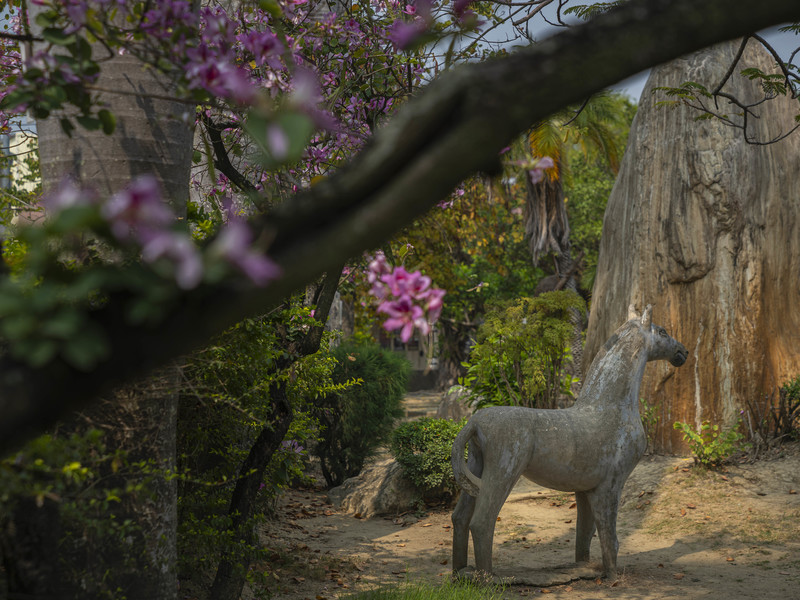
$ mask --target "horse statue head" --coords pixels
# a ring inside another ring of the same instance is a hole
[[[646,340],[648,361],[659,360],[667,360],[674,366],[678,367],[684,364],[688,356],[688,351],[682,344],[670,336],[664,328],[651,322],[652,311],[652,305],[648,304],[640,316],[634,305],[630,303],[628,311],[628,324],[639,327]]]

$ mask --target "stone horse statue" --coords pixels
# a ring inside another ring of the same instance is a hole
[[[493,536],[497,517],[511,490],[521,476],[548,488],[575,493],[577,506],[576,562],[589,562],[590,544],[596,528],[600,539],[604,575],[615,578],[618,547],[616,523],[621,492],[626,479],[645,452],[646,438],[639,414],[639,389],[647,361],[668,360],[673,366],[681,366],[687,360],[687,350],[661,327],[651,323],[651,305],[639,316],[631,304],[628,321],[613,334],[592,362],[579,395],[572,407],[559,410],[506,406],[489,407],[476,412],[455,439],[451,457],[455,479],[463,491],[453,513],[453,575],[467,567],[468,539],[472,532],[477,571],[491,574]],[[470,456],[464,458],[468,442]]]

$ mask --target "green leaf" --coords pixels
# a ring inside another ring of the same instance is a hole
[[[103,109],[98,112],[98,117],[102,125],[103,132],[107,135],[111,135],[114,131],[116,126],[116,120],[115,116],[111,112],[106,109]]]
[[[19,89],[11,92],[4,97],[0,102],[0,108],[5,109],[14,108],[21,104],[26,104],[34,100],[35,97],[32,91],[24,89]]]
[[[73,34],[67,34],[63,29],[52,27],[44,28],[41,34],[45,40],[54,44],[64,46],[75,43],[77,37]]]
[[[33,67],[26,70],[22,75],[25,80],[29,81],[33,81],[42,77],[44,73],[40,68]]]
[[[314,130],[313,121],[305,114],[293,111],[287,111],[276,114],[271,114],[255,110],[250,112],[245,128],[259,147],[262,153],[262,161],[265,167],[273,168],[281,164],[290,163],[299,159],[309,140]],[[287,143],[283,155],[276,156],[271,141],[270,137],[276,133],[285,135]]]
[[[65,360],[71,365],[76,368],[83,371],[90,371],[96,366],[98,362],[108,354],[109,348],[108,343],[103,332],[97,328],[89,326],[85,326],[75,335],[68,340],[63,346],[61,350],[61,354]]]
[[[37,329],[37,320],[35,316],[31,314],[23,314],[7,317],[2,323],[2,329],[5,336],[11,340],[20,340],[32,334]]]
[[[32,367],[42,367],[53,359],[57,352],[58,348],[58,344],[52,340],[37,340],[25,345],[25,353],[24,358]]]
[[[298,159],[304,150],[314,131],[314,126],[312,121],[307,115],[300,113],[284,113],[279,116],[278,123],[289,137],[290,145],[288,155],[288,160],[290,161]]]
[[[74,44],[72,44],[69,48],[71,54],[82,61],[91,61],[91,46],[88,41],[81,37],[77,37]]]
[[[86,130],[92,131],[100,129],[102,124],[100,120],[96,118],[88,116],[76,116],[76,121],[83,126]]]
[[[35,16],[35,23],[41,27],[46,28],[50,27],[57,20],[58,16],[57,12],[52,9],[41,12]]]
[[[73,206],[60,211],[57,216],[48,226],[49,230],[53,233],[58,234],[65,234],[78,231],[89,228],[100,223],[100,219],[97,207],[84,205],[85,206]]]
[[[41,333],[46,336],[53,338],[64,339],[68,339],[79,331],[83,321],[80,314],[76,311],[67,309],[55,314],[55,315],[44,322],[41,327]]]
[[[259,0],[258,4],[260,8],[268,13],[272,16],[276,18],[280,18],[283,16],[283,12],[279,4],[276,0]]]

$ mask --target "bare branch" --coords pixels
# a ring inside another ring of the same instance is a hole
[[[202,121],[208,134],[214,154],[214,164],[215,168],[225,175],[231,182],[244,192],[251,194],[257,193],[257,189],[255,185],[246,178],[231,162],[227,150],[222,139],[222,131],[228,128],[226,123],[218,124],[213,122],[211,118],[202,112]]]
[[[727,71],[712,93],[712,95],[717,96],[734,72],[736,67],[746,48],[750,36],[745,36],[742,41],[736,55],[730,65]]]

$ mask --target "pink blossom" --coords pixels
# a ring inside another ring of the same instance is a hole
[[[416,297],[423,293],[431,285],[431,278],[421,275],[420,271],[409,273],[401,266],[395,268],[393,272],[381,276],[381,281],[387,284],[392,294],[398,296],[409,294]]]
[[[412,335],[415,328],[419,328],[421,332],[425,335],[430,332],[430,327],[424,316],[423,309],[414,304],[412,300],[409,296],[405,295],[394,301],[385,301],[378,307],[378,311],[387,314],[390,318],[384,322],[383,327],[387,330],[392,330],[401,329],[401,338],[404,343],[408,342]]]
[[[426,308],[428,315],[428,319],[432,322],[437,321],[441,313],[443,306],[443,298],[446,292],[441,289],[435,288],[430,290],[427,296],[427,303]]]
[[[234,219],[225,226],[208,251],[213,255],[218,255],[245,274],[256,285],[263,286],[281,275],[281,269],[276,263],[264,255],[253,250],[251,246],[252,234],[247,224],[242,219]]]
[[[41,203],[47,211],[54,213],[76,206],[84,206],[94,204],[97,198],[96,191],[81,187],[70,177],[65,177],[57,187],[44,196]]]
[[[121,241],[128,241],[132,236],[133,232],[145,233],[149,231],[158,231],[175,221],[175,217],[172,212],[165,204],[162,199],[158,183],[155,177],[151,175],[144,175],[136,179],[127,187],[110,198],[102,208],[101,213],[108,222],[114,235]]]
[[[189,61],[186,67],[186,77],[191,87],[204,89],[213,95],[233,100],[240,103],[249,103],[255,100],[256,92],[245,71],[235,65],[235,57],[225,54],[220,54],[219,50],[206,44],[202,44],[195,48],[187,50],[186,55]]]
[[[467,8],[474,0],[454,0],[453,6],[454,12],[459,19],[463,17]]]
[[[417,21],[410,23],[399,18],[391,24],[387,31],[387,37],[392,43],[396,50],[405,50],[425,32],[427,28],[423,22]]]
[[[260,66],[266,64],[270,67],[276,69],[280,69],[282,65],[280,60],[281,54],[284,49],[282,44],[278,38],[272,32],[266,31],[254,31],[237,37],[247,51],[253,54],[256,63]]]
[[[555,164],[552,158],[547,156],[540,159],[529,172],[530,179],[533,184],[537,184],[543,180],[545,174],[545,170],[553,168]]]
[[[418,271],[410,273],[402,266],[391,268],[383,254],[379,252],[370,263],[368,270],[368,279],[372,286],[369,293],[381,301],[377,311],[389,315],[383,326],[387,331],[400,330],[402,342],[407,342],[413,334],[414,329],[418,329],[425,336],[431,331],[431,324],[437,320],[442,310],[442,299],[445,294],[444,290],[431,288],[431,279]]]
[[[382,275],[391,273],[391,269],[388,264],[386,257],[382,252],[378,252],[368,266],[368,280],[370,283],[374,283],[379,280]]]
[[[277,161],[282,161],[286,159],[289,153],[290,143],[289,137],[281,126],[275,123],[268,125],[266,135],[266,142],[271,155]]]
[[[193,289],[201,282],[203,274],[203,267],[200,253],[190,238],[185,234],[169,231],[156,232],[143,246],[142,258],[145,262],[154,263],[161,259],[166,259],[174,264],[176,284],[183,289]]]

